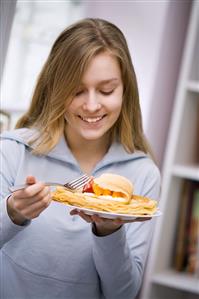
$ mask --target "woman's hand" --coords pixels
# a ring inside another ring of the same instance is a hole
[[[26,177],[26,182],[29,186],[24,189],[13,192],[11,196],[7,199],[7,206],[8,214],[11,219],[15,224],[22,225],[24,221],[32,219],[38,217],[42,211],[46,209],[49,205],[51,201],[51,197],[50,188],[46,186],[41,182],[37,182],[35,177],[31,176]]]
[[[86,215],[83,211],[79,211],[79,212],[75,209],[70,212],[71,215],[78,215],[83,218],[86,222],[95,224],[96,234],[99,236],[103,236],[108,235],[114,232],[120,228],[123,224],[131,222],[141,222],[146,221],[151,219],[150,217],[140,218],[139,217],[135,219],[131,220],[111,219],[107,219],[100,217],[97,215]]]

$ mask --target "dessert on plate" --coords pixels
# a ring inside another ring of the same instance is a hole
[[[133,185],[127,178],[123,176],[110,173],[105,173],[100,176],[96,178],[92,178],[90,182],[85,185],[82,189],[75,192],[70,191],[63,187],[57,187],[53,194],[53,200],[60,202],[67,205],[93,210],[101,212],[106,212],[118,214],[126,214],[130,215],[139,216],[146,215],[151,216],[155,214],[157,210],[157,201],[153,199],[137,195],[134,194],[134,189]]]

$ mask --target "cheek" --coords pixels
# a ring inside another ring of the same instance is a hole
[[[77,110],[78,106],[76,102],[77,101],[73,101],[66,109],[67,113],[70,114],[74,114]]]
[[[76,112],[77,110],[73,105],[69,105],[66,109],[65,114],[65,119],[68,123],[72,122],[75,117]]]
[[[114,115],[119,115],[121,111],[121,105],[112,105],[111,109],[112,113],[116,114]]]
[[[116,113],[120,113],[122,106],[122,101],[123,103],[122,96],[116,96],[118,97],[113,97],[108,104],[108,106],[110,110],[111,111]]]

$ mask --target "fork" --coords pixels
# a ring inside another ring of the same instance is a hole
[[[45,182],[45,185],[48,186],[60,186],[64,187],[69,190],[72,191],[78,190],[91,180],[92,178],[86,174],[85,174],[73,180],[64,184],[53,182]],[[9,189],[10,192],[14,192],[20,190],[21,190],[29,186],[31,186],[27,184],[24,184],[20,185],[10,186]]]

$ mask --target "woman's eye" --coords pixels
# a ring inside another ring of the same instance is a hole
[[[79,90],[81,91],[76,92],[75,96],[80,96],[83,92],[83,90]]]
[[[112,94],[114,90],[110,90],[112,91],[99,91],[104,95],[108,95]]]

